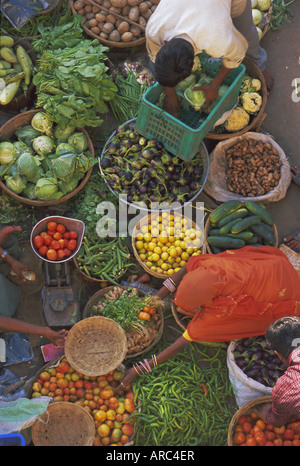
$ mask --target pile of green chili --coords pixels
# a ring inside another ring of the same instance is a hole
[[[230,421],[234,413],[237,409],[228,375],[226,363],[226,350],[221,347],[215,349],[212,357],[208,356],[204,346],[192,343],[184,352],[155,368],[152,372],[135,379],[133,387],[136,401],[139,399],[140,411],[137,415],[138,427],[134,445],[163,446],[225,446],[227,442],[227,434]],[[198,361],[199,357],[205,368],[200,368]]]

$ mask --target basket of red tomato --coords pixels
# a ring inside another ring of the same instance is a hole
[[[291,420],[283,426],[276,426],[261,419],[257,413],[255,408],[263,404],[272,402],[272,395],[255,398],[241,407],[234,415],[230,423],[228,433],[228,446],[300,446],[300,418]]]
[[[72,259],[80,249],[85,229],[85,224],[80,220],[59,216],[51,216],[43,219],[36,224],[32,230],[30,240],[32,248],[39,258],[48,262],[60,263]]]

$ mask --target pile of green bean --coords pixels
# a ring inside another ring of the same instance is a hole
[[[135,399],[140,401],[141,412],[136,415],[138,419],[138,428],[135,440],[135,445],[162,446],[225,446],[227,442],[227,434],[230,421],[237,408],[235,402],[232,402],[233,395],[226,364],[226,351],[220,346],[211,359],[200,350],[200,346],[193,343],[191,348],[179,355],[159,366],[152,372],[135,379],[133,387],[135,394]],[[207,363],[207,368],[201,369],[193,355],[193,351],[200,356],[202,361]],[[233,407],[230,411],[230,401]]]
[[[101,280],[106,280],[113,284],[120,285],[117,281],[125,272],[129,266],[136,264],[130,263],[130,254],[122,238],[118,237],[110,240],[100,238],[96,241],[90,242],[86,235],[82,241],[82,245],[76,257],[76,261],[80,269],[89,277]]]

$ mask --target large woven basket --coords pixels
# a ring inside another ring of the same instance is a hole
[[[41,201],[43,200],[34,200],[28,199],[17,194],[8,189],[5,183],[0,180],[0,186],[8,195],[21,203],[32,206],[39,207],[55,205],[62,203],[70,199],[78,193],[85,186],[89,179],[92,173],[93,169],[92,167],[85,175],[85,177],[81,180],[76,188],[71,192],[63,196],[59,199],[55,200]],[[9,139],[13,137],[15,133],[16,129],[30,124],[33,117],[36,113],[42,111],[40,108],[35,110],[30,110],[26,112],[17,115],[6,122],[0,129],[0,138],[5,138]],[[88,148],[92,156],[94,157],[95,153],[93,145],[91,140],[87,132],[84,128],[78,128],[78,131],[82,131],[85,135],[87,139],[88,143]]]
[[[35,95],[35,87],[31,80],[26,92],[21,93],[11,100],[12,101],[5,105],[0,104],[0,111],[19,111],[27,107],[32,107],[34,101]],[[37,66],[37,58],[35,53],[30,42],[24,38],[13,36],[9,36],[14,39],[14,47],[17,45],[21,45],[25,49],[29,56],[32,62],[33,66]]]
[[[206,224],[205,222],[204,234],[203,253],[213,254],[212,249],[211,250],[209,243],[208,245],[207,239],[209,232],[212,227],[210,220],[210,218],[213,212],[212,212],[207,219]],[[278,232],[275,222],[273,225],[274,233],[276,241],[274,247],[276,247],[277,248],[279,243],[278,236]],[[241,203],[244,204],[244,202]]]
[[[145,28],[139,24],[133,21],[129,20],[129,18],[121,15],[113,11],[109,10],[98,3],[92,0],[86,0],[86,3],[92,6],[97,8],[97,7],[101,6],[101,10],[112,15],[117,19],[124,21],[126,21],[131,24],[141,29],[143,34],[143,36],[135,40],[128,42],[119,42],[108,40],[95,33],[85,25],[82,26],[83,30],[90,36],[97,39],[102,43],[107,46],[111,48],[123,48],[137,46],[145,43],[146,39],[145,38]],[[74,6],[74,0],[69,0],[69,4],[74,15],[78,14]]]
[[[160,325],[156,336],[152,342],[147,346],[143,349],[134,353],[130,354],[126,354],[125,358],[127,359],[134,358],[141,355],[148,351],[158,343],[162,337],[164,328],[164,316],[162,308],[158,307],[157,311],[160,317]],[[82,317],[86,318],[90,317],[91,310],[93,306],[97,305],[98,303],[105,294],[114,289],[114,286],[110,286],[102,289],[96,292],[90,299],[86,304],[83,310]],[[146,295],[146,292],[142,291],[143,290],[138,290],[139,295]],[[120,284],[119,288],[130,289],[130,286],[121,286]]]
[[[168,275],[159,273],[150,269],[140,258],[135,245],[137,236],[141,227],[148,224],[152,221],[158,216],[161,215],[159,212],[152,212],[144,217],[136,223],[132,233],[132,248],[136,259],[143,269],[148,273],[156,278],[165,279],[169,276]],[[194,228],[200,230],[199,226],[195,222],[188,218],[184,215],[182,215],[177,212],[170,211],[169,214],[176,214],[176,216],[183,217],[187,219],[187,223],[186,228]]]
[[[231,420],[228,430],[228,435],[227,440],[228,446],[232,446],[234,445],[233,440],[233,436],[234,430],[239,418],[243,415],[247,415],[251,410],[259,405],[267,403],[269,403],[272,401],[272,397],[273,396],[269,395],[267,396],[257,397],[243,405],[234,415]]]
[[[93,316],[82,320],[78,322],[72,327],[68,333],[65,344],[65,354],[70,364],[78,371],[88,376],[94,376],[103,375],[113,370],[124,360],[127,350],[127,339],[124,331],[118,323],[111,319],[100,316]]]
[[[221,140],[227,139],[241,135],[249,131],[254,131],[257,129],[259,130],[262,121],[265,117],[264,113],[267,102],[267,89],[265,79],[262,73],[256,64],[246,57],[243,62],[246,68],[246,72],[250,77],[259,79],[262,85],[261,90],[262,100],[262,104],[260,109],[257,115],[253,118],[251,118],[249,124],[241,130],[237,132],[227,132],[219,134],[215,133],[209,133],[206,135],[206,139]]]
[[[54,402],[49,404],[47,411],[36,420],[32,426],[32,440],[35,446],[92,446],[95,434],[95,426],[92,416],[82,407],[73,403],[61,402]]]

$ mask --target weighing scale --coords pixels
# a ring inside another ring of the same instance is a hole
[[[77,253],[80,249],[85,228],[84,223],[80,220],[57,216],[52,216],[43,219],[32,229],[30,241],[33,249],[39,258],[43,260],[43,264],[45,279],[45,285],[42,291],[43,310],[47,323],[49,327],[71,327],[78,321],[79,315],[79,304],[75,293],[71,284],[69,262]],[[34,236],[39,234],[47,229],[46,224],[51,221],[63,224],[67,229],[76,231],[78,235],[77,245],[76,249],[68,258],[57,261],[50,261],[39,255],[33,244],[33,240]]]

